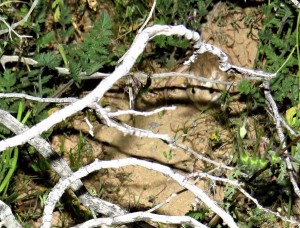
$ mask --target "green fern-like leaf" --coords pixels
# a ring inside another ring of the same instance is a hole
[[[247,95],[250,94],[251,91],[253,86],[252,87],[251,83],[248,81],[245,80],[241,82],[238,87],[238,91],[242,93],[243,94]]]
[[[91,74],[102,68],[103,66],[111,61],[113,56],[111,52],[109,51],[110,49],[109,45],[112,43],[112,36],[113,34],[111,30],[112,26],[112,23],[107,12],[103,12],[99,19],[95,22],[94,27],[90,30],[88,34],[83,34],[84,41],[79,44],[74,46],[70,51],[71,58],[70,59],[70,64],[74,67],[75,63],[79,66],[77,67],[80,68],[88,74]],[[72,69],[76,72],[75,68]],[[77,74],[73,75],[76,77]],[[72,65],[73,60],[74,64]]]
[[[3,75],[0,76],[0,91],[3,92],[13,92],[13,87],[16,83],[16,77],[17,77],[16,73],[11,72],[11,70],[8,70],[4,71]]]
[[[166,37],[164,36],[156,36],[153,40],[158,47],[161,48],[165,48],[167,46],[166,43]]]
[[[79,78],[80,73],[82,70],[80,64],[79,64],[74,61],[70,61],[69,66],[70,72],[74,81],[76,85],[79,85],[80,83],[80,76]]]
[[[66,5],[62,4],[60,6],[60,15],[59,22],[61,25],[65,25],[70,24],[72,17],[72,15],[70,11]]]
[[[58,67],[61,61],[61,59],[57,56],[50,52],[46,52],[48,53],[43,53],[36,55],[34,59],[39,63],[34,66],[39,67],[47,67],[51,69],[55,69],[55,67]]]
[[[259,59],[265,61],[257,61],[257,68],[261,68],[270,72],[276,72],[279,68],[281,69],[276,78],[272,80],[270,88],[275,99],[278,103],[279,106],[282,101],[288,101],[292,104],[296,104],[298,101],[298,94],[297,90],[298,78],[290,75],[297,75],[298,65],[297,53],[295,52],[291,54],[291,50],[297,45],[296,35],[298,30],[296,17],[297,13],[289,0],[278,1],[280,0],[275,0],[268,5],[261,6],[265,16],[263,23],[264,29],[259,32],[260,41],[259,50]]]
[[[10,109],[9,104],[9,102],[5,99],[1,99],[0,102],[0,108],[4,110],[9,110]]]
[[[43,36],[37,40],[37,44],[39,47],[43,47],[49,43],[54,39],[55,33],[56,32],[52,31],[48,33]]]
[[[289,184],[287,176],[287,172],[285,163],[282,162],[280,165],[279,174],[277,180],[278,183],[283,186],[289,185]]]
[[[29,86],[31,86],[33,81],[36,80],[37,76],[40,72],[40,70],[38,69],[34,69],[30,71],[27,75],[25,73],[20,79],[21,84],[20,82],[19,87],[19,88],[23,90]]]
[[[203,209],[203,211],[190,211],[187,213],[186,214],[186,215],[191,217],[199,221],[203,220],[205,217],[205,212],[206,214],[208,210]]]

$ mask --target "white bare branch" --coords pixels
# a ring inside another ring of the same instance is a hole
[[[152,111],[143,112],[132,110],[119,110],[115,112],[108,112],[107,115],[109,117],[114,117],[122,115],[128,115],[126,114],[138,116],[148,116],[153,115],[159,113],[163,111],[167,111],[174,110],[177,108],[174,106],[170,106],[172,107],[163,107],[156,109]]]
[[[153,79],[159,78],[178,77],[183,77],[200,81],[201,82],[207,82],[219,84],[231,85],[236,86],[240,84],[240,81],[235,81],[233,82],[216,80],[205,77],[205,75],[196,75],[196,76],[186,73],[178,72],[156,73],[148,75],[142,72],[134,72],[133,76],[140,79],[142,78],[146,78],[149,76]],[[253,70],[238,66],[227,63],[228,64],[226,70],[229,68],[235,69],[240,73],[245,75],[245,80],[269,80],[274,77],[276,74],[264,72],[264,71]],[[13,55],[13,56],[4,55],[0,58],[0,62],[5,70],[6,62],[21,62],[25,63],[29,65],[35,65],[39,63],[31,58],[17,56]],[[81,72],[79,76],[81,80],[98,79],[102,79],[111,75],[107,73],[96,72],[88,76],[85,72]],[[69,75],[70,73],[69,68],[57,67],[55,68],[60,74]],[[183,64],[187,65],[191,64],[195,56],[193,55],[190,59]],[[221,50],[214,46],[214,50],[221,51]],[[204,44],[207,45],[209,44]]]
[[[156,4],[156,0],[154,0],[149,14],[147,18],[141,27],[138,31],[138,33],[141,33],[150,20],[154,12]]]
[[[238,181],[239,180],[231,180],[227,178],[222,178],[210,175],[211,174],[200,172],[196,172],[189,175],[188,174],[188,178],[197,177],[209,179],[214,180],[212,181],[217,181],[225,183],[231,185],[231,186],[236,188],[249,199],[256,204],[257,208],[258,208],[269,214],[273,215],[273,216],[277,217],[285,222],[288,222],[292,224],[300,225],[300,223],[294,220],[289,219],[286,217],[279,214],[279,212],[275,212],[268,209],[259,204],[259,202],[253,197],[245,190],[244,190],[242,186]]]
[[[43,216],[43,223],[42,227],[45,228],[51,226],[52,213],[54,209],[56,204],[68,186],[75,181],[84,177],[93,172],[101,169],[114,168],[119,168],[127,166],[141,166],[148,169],[157,171],[171,178],[183,187],[191,191],[198,198],[210,209],[221,217],[226,224],[230,227],[237,227],[237,226],[232,217],[221,208],[212,200],[199,188],[190,182],[188,180],[185,176],[175,172],[168,167],[163,165],[134,158],[128,158],[124,159],[108,161],[100,161],[97,159],[92,163],[80,169],[68,178],[61,179],[55,186],[49,194],[45,206]]]
[[[75,193],[81,188],[81,195],[78,196],[82,204],[84,205],[92,211],[102,214],[107,215],[122,215],[126,213],[126,211],[118,206],[106,201],[90,195],[83,187],[83,183],[79,180],[72,183],[71,188]],[[29,144],[35,147],[36,149],[45,159],[50,160],[50,165],[57,173],[61,177],[67,177],[73,173],[71,169],[68,165],[66,161],[60,157],[58,155],[53,149],[47,141],[40,136],[37,136],[29,140]],[[24,131],[29,128],[21,123],[8,112],[0,109],[0,122],[13,132],[17,134]],[[0,212],[0,217],[2,214]]]
[[[4,55],[2,56],[1,56],[0,60],[1,64],[5,70],[5,67],[6,63],[11,62],[19,62],[19,61],[26,64],[30,65],[34,65],[38,64],[38,62],[31,58],[17,56],[15,55],[12,56]]]
[[[259,79],[269,80],[272,78],[276,77],[276,73],[267,73],[263,71],[261,71],[249,69],[242,67],[233,65],[229,63],[228,62],[228,58],[226,53],[225,53],[219,48],[213,45],[205,43],[201,43],[199,49],[196,51],[194,53],[186,63],[185,61],[185,65],[188,65],[195,61],[196,58],[198,54],[201,54],[205,52],[209,52],[213,54],[218,56],[220,58],[220,62],[219,69],[223,71],[227,71],[231,69],[234,69],[243,74],[248,75],[252,78]]]
[[[93,219],[73,227],[71,228],[80,228],[99,227],[102,225],[118,225],[130,223],[138,221],[144,221],[149,220],[154,222],[158,222],[168,224],[175,224],[186,225],[197,228],[203,228],[207,227],[194,219],[190,217],[186,216],[170,216],[153,214],[148,212],[135,212],[126,215],[108,218],[103,218]]]
[[[300,5],[299,1],[295,0],[291,0],[292,3],[299,9],[300,9]]]
[[[214,165],[219,168],[221,169],[221,168],[229,170],[233,170],[235,168],[226,165],[226,164],[212,160],[203,156],[199,153],[198,153],[189,147],[182,144],[180,144],[174,141],[173,143],[171,140],[170,144],[171,144],[175,147],[179,148],[185,151],[194,155],[197,159],[202,160]]]
[[[22,19],[16,23],[15,23],[10,26],[6,23],[5,23],[8,27],[8,29],[5,29],[0,31],[0,35],[7,33],[11,31],[14,31],[15,28],[21,24],[27,22],[28,19],[31,14],[36,6],[38,4],[39,0],[35,0],[32,4],[31,7],[28,12],[23,19]]]
[[[153,38],[158,35],[164,35],[169,36],[176,35],[183,36],[188,39],[191,39],[195,42],[199,42],[200,38],[199,34],[193,31],[187,29],[183,26],[174,26],[156,25],[145,29],[144,31],[137,35],[132,45],[125,55],[124,55],[113,73],[108,77],[101,81],[99,85],[85,97],[78,101],[56,112],[52,115],[38,124],[23,133],[11,138],[0,141],[0,152],[10,147],[21,145],[25,143],[30,139],[38,135],[47,130],[54,125],[64,120],[68,117],[90,105],[95,102],[99,101],[107,91],[111,88],[114,83],[125,75],[128,74],[135,62],[138,57],[143,51],[149,40]]]
[[[4,202],[0,200],[0,226],[3,227],[1,226],[9,227],[22,228],[22,226],[18,223],[11,210],[9,206],[4,203]]]
[[[17,37],[22,38],[29,38],[32,36],[23,35],[19,35],[5,20],[5,19],[0,16],[0,21],[2,21],[8,28],[9,36],[12,41],[12,37],[11,32],[13,32]]]
[[[0,93],[0,98],[17,98],[30,100],[39,102],[54,103],[73,103],[77,101],[79,100],[76,98],[71,97],[69,98],[42,98],[29,95],[20,93]]]
[[[151,131],[135,128],[124,123],[120,123],[114,120],[109,118],[110,116],[106,109],[101,108],[97,103],[93,103],[95,104],[90,106],[90,107],[94,108],[99,115],[100,119],[101,117],[105,120],[107,125],[109,126],[117,129],[125,134],[134,135],[138,137],[145,137],[159,139],[163,141],[168,144],[171,148],[177,148],[182,149],[182,150],[194,155],[197,159],[210,163],[218,167],[218,168],[222,168],[230,170],[231,170],[235,169],[226,165],[220,162],[215,161],[205,157],[195,151],[189,147],[182,144],[177,143],[176,140],[168,136],[169,135],[155,133]]]
[[[130,126],[124,123],[118,123],[108,117],[108,114],[105,109],[104,109],[96,103],[94,103],[94,106],[97,113],[105,120],[107,125],[111,127],[113,127],[117,129],[125,134],[134,135],[138,137],[144,137],[160,139],[167,142],[171,142],[171,138],[168,135],[164,134],[160,134],[154,133],[151,131],[140,129]]]
[[[286,148],[286,141],[283,129],[282,128],[282,123],[283,119],[281,118],[276,104],[270,92],[269,87],[269,82],[265,81],[263,85],[264,85],[265,91],[264,91],[266,99],[267,105],[269,109],[273,115],[274,116],[277,133],[280,139],[280,141],[282,148]],[[288,151],[284,151],[285,156],[285,160],[290,179],[293,186],[295,192],[298,197],[300,198],[300,190],[294,176],[293,169],[288,153]]]
[[[249,76],[248,80],[264,80],[265,95],[270,115],[273,117],[282,147],[286,145],[284,133],[282,127],[286,128],[292,135],[298,135],[285,121],[281,116],[269,90],[269,80],[276,77],[276,73],[269,73],[245,68],[228,63],[228,57],[222,50],[212,45],[201,42],[199,34],[182,26],[174,26],[156,25],[142,30],[150,19],[157,1],[154,1],[151,11],[145,23],[139,31],[131,47],[119,61],[114,72],[109,74],[96,73],[88,77],[83,71],[80,75],[83,79],[104,78],[95,89],[82,99],[70,98],[38,98],[24,94],[0,94],[0,98],[22,98],[42,102],[72,103],[41,122],[29,129],[15,120],[9,113],[0,110],[0,122],[4,124],[18,135],[11,138],[0,141],[0,151],[23,144],[27,142],[35,146],[45,158],[53,157],[53,150],[46,141],[46,152],[41,151],[43,140],[39,135],[56,124],[87,107],[93,108],[105,120],[107,125],[115,128],[124,133],[142,137],[154,138],[162,140],[171,146],[179,148],[192,154],[197,158],[213,164],[218,168],[232,170],[233,168],[205,157],[188,147],[180,144],[167,135],[154,133],[146,130],[135,128],[113,118],[117,116],[127,114],[148,116],[166,110],[174,110],[176,107],[165,107],[149,112],[140,112],[132,110],[125,110],[112,113],[108,109],[104,109],[97,103],[110,88],[121,78],[128,75],[135,62],[149,41],[158,35],[170,36],[175,35],[182,36],[193,41],[198,49],[185,65],[193,62],[198,53],[210,52],[220,57],[220,69],[224,71],[236,70],[242,74]],[[144,167],[148,169],[155,170],[171,178],[179,184],[194,193],[197,199],[201,199],[209,208],[222,218],[229,227],[237,227],[232,217],[207,196],[201,189],[189,181],[190,177],[199,176],[216,181],[221,181],[235,187],[256,204],[257,207],[285,221],[300,225],[298,223],[261,206],[256,199],[244,190],[238,181],[215,177],[206,173],[195,173],[186,177],[165,166],[151,162],[132,158],[110,161],[96,161],[73,173],[69,167],[63,159],[51,160],[51,165],[58,173],[62,177],[58,183],[52,190],[45,205],[42,227],[50,227],[53,210],[56,204],[67,187],[71,186],[74,192],[84,185],[79,179],[97,170],[109,168],[118,168],[131,165]],[[89,227],[103,225],[122,224],[136,221],[149,220],[175,224],[185,224],[195,227],[206,227],[192,218],[184,216],[172,216],[158,215],[150,213],[171,200],[174,195],[172,194],[166,201],[149,211],[126,214],[126,211],[119,207],[85,193],[79,197],[83,204],[99,213],[117,217],[94,219],[74,227]],[[237,86],[240,82],[229,82],[219,81],[197,76],[175,72],[175,73],[152,74],[150,78],[181,76],[207,82]],[[10,221],[14,226],[20,227],[9,209],[0,200],[0,212],[1,224],[5,225]],[[35,0],[26,16],[20,21],[10,26],[1,16],[0,19],[9,29],[0,31],[0,35],[8,32],[12,32],[21,37],[14,29],[22,23],[27,21],[39,0]],[[4,69],[7,62],[15,62],[19,61],[31,65],[38,64],[34,59],[15,56],[2,56],[0,61]],[[291,160],[286,156],[287,169],[296,194],[300,197],[300,191],[293,174]],[[69,69],[57,67],[57,71],[62,74],[70,74]],[[134,76],[146,78],[145,74],[136,72]],[[86,119],[92,135],[93,125]],[[299,1],[292,1],[299,8]],[[109,209],[102,211],[103,205]],[[115,206],[117,211],[112,212]],[[133,101],[133,92],[131,97]]]
[[[162,202],[158,204],[152,208],[146,211],[147,212],[151,213],[157,210],[170,202],[171,202],[171,200],[179,194],[175,193],[172,193],[169,197]]]

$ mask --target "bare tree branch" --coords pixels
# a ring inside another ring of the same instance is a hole
[[[111,203],[90,195],[86,190],[80,180],[78,180],[71,184],[71,189],[75,192],[80,192],[79,198],[82,203],[88,208],[95,212],[106,215],[121,215],[126,213],[126,211],[118,206]],[[36,136],[28,141],[31,145],[35,147],[37,150],[45,159],[50,160],[50,165],[57,173],[61,177],[66,177],[73,174],[71,169],[68,165],[66,161],[61,158],[53,149],[47,141],[40,136]],[[0,122],[16,134],[24,131],[29,128],[22,124],[9,113],[3,110],[0,110]]]
[[[80,169],[68,178],[64,178],[59,181],[49,194],[45,205],[43,216],[43,223],[42,227],[46,228],[51,226],[52,213],[56,204],[64,192],[66,188],[70,185],[76,180],[80,179],[95,171],[102,169],[113,168],[119,168],[132,165],[135,166],[141,166],[151,170],[155,170],[171,178],[175,181],[180,185],[186,188],[192,192],[198,198],[210,209],[220,216],[226,224],[230,227],[238,227],[231,216],[227,213],[205,194],[204,191],[199,188],[190,182],[188,180],[185,176],[175,172],[168,167],[163,165],[134,158],[129,158],[125,159],[116,160],[108,161],[100,161],[97,159],[92,163]]]
[[[10,208],[10,207],[0,200],[0,226],[21,228],[23,227],[18,223],[13,214]]]
[[[38,135],[47,130],[54,125],[64,120],[68,117],[90,105],[95,102],[99,101],[102,97],[106,91],[110,89],[114,83],[128,73],[138,57],[143,51],[145,47],[149,40],[153,39],[156,35],[167,35],[165,36],[178,35],[183,36],[196,42],[200,40],[199,34],[187,29],[183,26],[172,26],[156,25],[145,29],[144,31],[137,35],[132,45],[125,55],[122,58],[115,70],[110,76],[106,78],[92,91],[85,97],[78,101],[56,112],[52,115],[38,124],[34,126],[30,129],[14,137],[0,141],[0,152],[10,147],[21,145],[25,143],[30,139]]]
[[[11,31],[14,31],[15,28],[21,24],[27,22],[28,19],[31,14],[38,3],[39,1],[40,0],[36,0],[32,3],[31,7],[28,12],[23,19],[22,19],[16,23],[15,23],[10,26],[7,26],[10,28],[6,29],[0,31],[0,35],[7,33]]]
[[[138,221],[145,221],[149,220],[154,222],[158,222],[168,224],[173,224],[188,225],[192,227],[199,228],[203,228],[207,227],[194,219],[190,217],[186,216],[170,216],[153,214],[148,212],[136,212],[128,214],[122,216],[118,216],[109,218],[103,218],[93,219],[73,227],[71,228],[79,228],[98,227],[102,225],[118,225],[130,223]]]

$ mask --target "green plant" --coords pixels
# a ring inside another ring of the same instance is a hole
[[[206,210],[200,211],[201,210],[195,211],[189,211],[186,215],[191,217],[195,219],[200,221],[204,219],[205,217],[205,213],[209,212],[208,211],[207,208]]]
[[[239,227],[260,227],[264,224],[271,222],[275,220],[274,216],[269,214],[258,208],[250,206],[249,204],[245,204],[245,200],[249,199],[243,199],[243,195],[236,189],[230,185],[226,185],[224,192],[223,206],[225,210],[231,214],[235,219],[239,225]],[[262,198],[269,200],[273,199],[272,207],[276,207],[278,194],[282,194],[283,193],[277,190],[278,186],[270,184],[266,186],[266,181],[268,181],[268,178],[264,177],[264,179],[258,182],[252,183],[253,190],[252,195],[255,194],[261,205]],[[230,173],[229,179],[233,178],[234,179],[242,179],[240,169],[237,168]],[[262,189],[259,194],[255,193],[255,188]]]
[[[38,196],[40,201],[40,206],[43,208],[48,197],[50,191],[45,191],[44,193]]]
[[[209,142],[212,148],[213,147],[217,145],[221,144],[222,140],[221,136],[221,132],[219,130],[215,130],[209,134]]]
[[[299,132],[300,118],[299,106],[300,102],[299,90],[300,76],[299,68],[300,64],[299,37],[300,14],[290,1],[281,1],[275,0],[270,2],[266,5],[262,5],[262,9],[265,16],[262,29],[259,33],[260,40],[258,52],[258,57],[256,61],[256,67],[271,72],[277,72],[277,77],[271,80],[270,85],[271,92],[276,102],[279,107],[280,111],[286,111],[285,115],[287,122],[295,131]],[[289,209],[288,213],[290,216],[291,210],[291,187],[287,177],[288,175],[286,164],[280,158],[281,154],[275,151],[273,147],[268,149],[267,154],[271,165],[269,169],[265,172],[263,180],[268,183],[269,177],[276,178],[276,183],[281,189],[279,195],[284,195],[289,197]],[[294,142],[294,145],[291,145],[291,157],[293,169],[296,174],[299,170],[299,142]],[[255,91],[256,95],[253,94],[251,84],[248,88],[242,84],[239,90],[246,94],[250,94],[259,98],[259,94]],[[295,137],[289,134],[290,139],[293,141]],[[264,105],[262,103],[258,105]]]
[[[152,19],[149,24],[168,24],[172,25],[177,24],[182,24],[191,29],[199,31],[201,27],[201,23],[206,15],[208,14],[208,9],[213,8],[213,0],[207,0],[202,1],[192,0],[184,1],[162,0],[158,0]],[[118,37],[121,37],[125,43],[129,43],[134,39],[137,30],[141,27],[149,13],[149,9],[152,7],[151,2],[134,0],[134,1],[115,0],[116,14],[116,23],[121,25],[118,28]],[[184,39],[173,37],[158,36],[153,39],[155,45],[150,52],[146,53],[142,56],[153,59],[158,62],[173,67],[176,62],[175,58],[180,58],[184,57],[184,51],[189,47],[191,47],[190,42]]]
[[[255,131],[255,140],[250,140],[248,134],[250,134],[248,129],[249,127],[245,117],[242,117],[243,120],[237,120],[235,124],[234,128],[237,129],[235,135],[235,142],[234,151],[237,158],[237,168],[242,170],[244,172],[251,174],[256,171],[266,166],[268,162],[271,158],[270,159],[269,152],[270,148],[273,144],[273,141],[266,138],[265,135],[269,133],[265,131],[263,126],[259,123],[255,121],[253,123]]]
[[[64,5],[63,0],[57,0],[53,1],[52,5],[52,9],[56,10],[55,11],[53,15],[54,21],[57,22],[60,20],[61,16],[61,7]]]
[[[81,70],[87,73],[87,74],[91,74],[102,68],[105,65],[115,65],[116,61],[114,61],[115,55],[111,50],[113,46],[113,42],[112,37],[113,36],[112,29],[112,22],[107,12],[105,10],[101,15],[97,21],[95,21],[94,27],[90,30],[88,34],[83,34],[83,42],[78,44],[72,45],[69,50],[69,63],[70,71],[75,81],[80,82],[78,77]]]
[[[84,163],[83,159],[86,158],[88,162],[91,162],[93,159],[93,155],[91,145],[89,144],[87,139],[83,136],[81,132],[80,132],[79,136],[78,141],[75,147],[70,150],[69,158],[70,160],[70,164],[71,168],[75,171],[77,170],[84,165]]]
[[[156,11],[154,15],[154,24],[182,24],[186,26],[191,29],[198,31],[201,29],[201,23],[203,19],[207,14],[209,8],[213,6],[212,0],[197,1],[197,0],[182,1],[178,1],[168,0],[166,1],[162,0],[157,2]],[[153,40],[156,46],[155,52],[161,54],[156,58],[159,63],[163,63],[167,62],[167,65],[173,66],[176,61],[175,58],[181,57],[182,51],[179,50],[185,50],[190,46],[190,42],[185,39],[175,37],[157,36]]]
[[[298,86],[298,79],[299,55],[295,52],[295,48],[298,48],[298,38],[299,24],[296,16],[298,13],[293,4],[287,0],[283,1],[275,0],[261,6],[264,16],[262,28],[259,32],[259,39],[258,54],[255,63],[255,67],[270,72],[277,72],[277,77],[271,80],[270,87],[272,94],[280,107],[286,108],[287,102],[292,105],[297,105],[299,97]],[[264,99],[257,86],[247,82],[243,82],[239,87],[239,91],[244,94],[250,96],[252,101],[259,105],[264,105],[263,101]]]
[[[243,95],[246,95],[248,101],[247,104],[248,106],[252,106],[252,107],[251,109],[249,108],[247,109],[252,110],[254,106],[255,107],[261,106],[265,104],[264,101],[265,101],[261,91],[258,87],[258,86],[250,82],[245,80],[240,83],[238,87],[238,91]]]
[[[60,84],[73,78],[78,88],[81,84],[79,77],[79,73],[84,70],[88,75],[98,70],[104,66],[110,66],[115,65],[116,59],[122,55],[124,51],[119,45],[113,45],[113,36],[112,29],[113,25],[107,12],[103,12],[99,19],[95,21],[92,29],[87,33],[82,35],[84,41],[73,44],[70,41],[75,37],[75,30],[71,20],[73,7],[68,7],[63,0],[57,0],[50,4],[46,1],[42,0],[23,27],[19,27],[19,33],[26,33],[26,28],[30,28],[33,38],[25,41],[27,42],[19,42],[19,38],[14,36],[12,40],[7,39],[0,42],[0,50],[5,50],[5,54],[12,52],[16,53],[15,48],[19,48],[17,54],[21,56],[28,56],[28,53],[34,53],[34,59],[39,63],[31,67],[24,64],[16,64],[16,69],[13,71],[9,68],[0,73],[1,92],[21,92],[40,97],[50,97],[56,93]],[[46,104],[36,104],[31,103],[34,114],[34,122],[38,122],[47,116]],[[17,105],[13,99],[1,99],[0,104],[1,108],[15,112]],[[61,66],[62,60],[64,65],[70,68],[71,76],[62,76],[58,74],[55,68]],[[28,11],[28,7],[23,3],[21,10],[25,15]],[[53,12],[54,21],[50,21],[46,18]],[[14,16],[5,11],[8,20]]]
[[[177,1],[167,0],[168,1],[159,0],[157,4],[157,12],[155,16],[155,23],[162,24],[183,24],[190,28],[194,30],[199,30],[199,23],[208,13],[208,9],[213,7],[213,0],[196,1],[198,0],[181,1]]]
[[[239,227],[260,227],[264,224],[275,221],[275,217],[273,215],[269,215],[267,214],[263,211],[259,209],[252,209],[254,210],[249,210],[247,211],[247,215],[241,217],[241,213],[239,213],[237,209],[235,212],[237,220],[238,218],[238,223]]]
[[[189,216],[197,220],[202,222],[203,221],[207,218],[207,215],[206,214],[210,211],[206,208],[202,208],[204,209],[194,210],[196,211],[190,211],[186,213],[186,216]]]
[[[173,158],[173,152],[171,149],[167,151],[163,151],[163,154],[165,158],[168,162]]]
[[[7,196],[7,191],[9,187],[9,184],[17,167],[18,158],[19,154],[19,148],[17,147],[13,147],[15,148],[10,148],[2,152],[0,156],[1,157],[0,162],[0,199],[5,199],[9,196]],[[20,121],[24,124],[24,122],[25,124],[31,113],[31,111],[27,111],[27,113],[23,117],[24,111],[24,102],[19,102],[19,104],[17,118]],[[5,136],[1,135],[2,139],[3,138]]]

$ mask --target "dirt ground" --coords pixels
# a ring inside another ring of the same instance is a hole
[[[145,117],[139,116],[135,117],[125,116],[120,117],[121,120],[130,125],[143,129],[151,130],[158,133],[163,133],[177,139],[181,143],[191,147],[198,152],[215,160],[226,162],[231,160],[231,156],[233,133],[228,131],[216,117],[220,116],[220,108],[211,109],[204,111],[200,111],[187,99],[183,104],[178,104],[176,110]],[[103,197],[119,204],[131,210],[148,209],[166,200],[172,194],[184,189],[166,176],[140,167],[127,167],[116,170],[101,171],[85,180],[85,184],[90,190]],[[98,122],[93,121],[95,138],[91,140],[93,156],[102,159],[114,159],[128,157],[135,157],[165,164],[183,173],[187,173],[208,168],[208,165],[196,160],[187,152],[177,149],[173,149],[163,142],[158,140],[125,135],[117,130],[106,126]],[[251,68],[255,59],[257,50],[257,29],[253,23],[253,29],[244,24],[246,16],[256,14],[255,9],[247,8],[235,8],[234,11],[227,8],[223,2],[217,4],[207,17],[207,23],[202,26],[202,39],[219,47],[231,57],[233,64]],[[173,215],[184,215],[191,209],[195,199],[192,193],[185,191],[174,198],[167,204],[159,209],[157,213]],[[105,102],[120,109],[128,109],[129,105],[125,94],[115,93],[107,93],[104,99]],[[221,202],[224,194],[222,188],[207,181],[198,181],[197,185],[203,189],[216,201]],[[69,150],[77,145],[78,135],[73,135],[64,139],[65,159],[69,160]],[[89,128],[83,118],[78,117],[74,119],[73,125],[75,130],[88,134]],[[62,134],[53,137],[52,145],[57,150],[61,143]],[[210,140],[218,133],[218,146],[213,146]],[[222,19],[216,22],[217,18]]]

